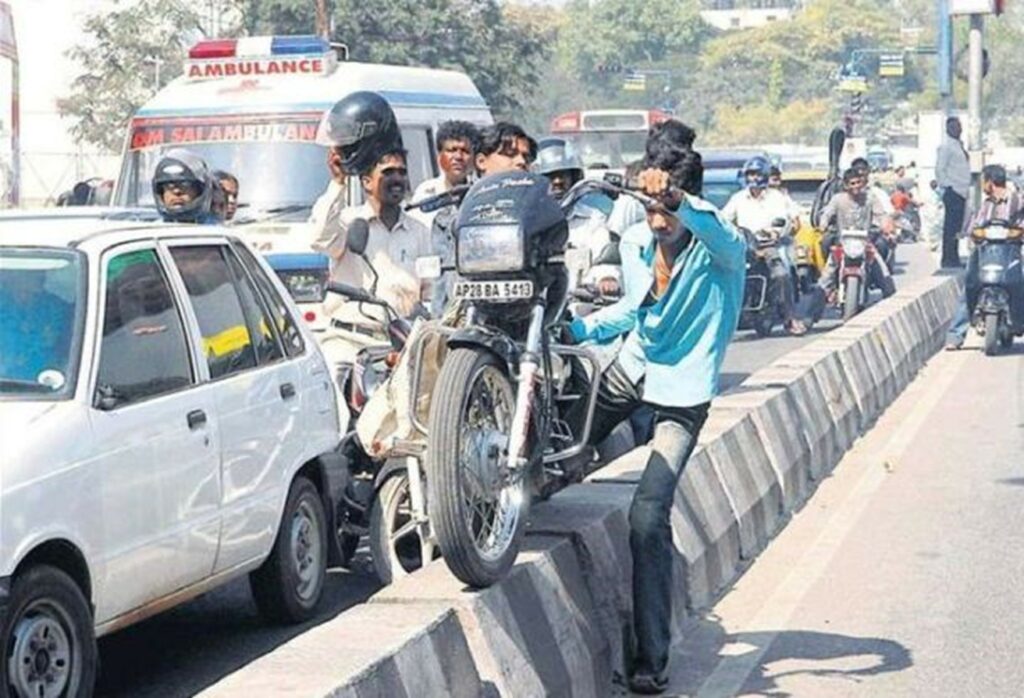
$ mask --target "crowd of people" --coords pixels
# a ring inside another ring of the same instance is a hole
[[[670,640],[672,558],[669,516],[676,487],[716,394],[722,362],[743,305],[749,233],[783,224],[778,275],[792,277],[794,261],[786,240],[804,215],[781,185],[780,171],[765,158],[754,158],[743,167],[743,186],[721,211],[701,198],[703,168],[693,128],[672,119],[650,129],[643,158],[629,167],[626,177],[632,187],[644,193],[646,204],[629,195],[588,201],[606,219],[606,238],[570,240],[570,246],[597,249],[613,239],[619,247],[619,276],[601,280],[619,299],[590,315],[573,319],[565,334],[574,342],[622,341],[621,349],[600,380],[591,440],[598,443],[619,423],[642,410],[653,416],[648,460],[629,513],[633,569],[635,651],[628,681],[632,691],[657,694],[666,688]],[[570,142],[554,137],[537,141],[516,124],[503,121],[481,128],[462,121],[448,121],[436,130],[437,175],[411,192],[407,158],[396,119],[383,97],[362,91],[342,100],[324,116],[316,140],[327,148],[328,188],[310,210],[315,235],[312,247],[330,257],[332,280],[370,290],[406,317],[422,312],[441,318],[448,304],[452,278],[421,278],[417,259],[439,256],[445,269],[454,263],[453,225],[459,211],[460,195],[475,181],[501,173],[534,171],[548,179],[550,195],[560,201],[585,174]],[[830,248],[844,229],[878,230],[869,280],[887,296],[895,290],[886,259],[886,245],[895,244],[895,218],[931,206],[901,169],[891,195],[871,184],[869,163],[861,158],[853,162],[814,215],[814,227],[830,231],[821,243],[826,265],[815,288],[798,303],[794,293],[783,297],[786,330],[801,335],[820,318],[838,279]],[[205,163],[187,151],[172,151],[159,163],[152,185],[158,208],[167,220],[201,223],[231,222],[238,209],[239,180],[228,172],[210,171]],[[952,265],[954,259],[947,249],[952,222],[963,208],[956,150],[946,143],[946,166],[927,194],[944,203],[943,262]],[[1015,215],[1022,204],[1020,194],[1008,194],[1005,170],[985,168],[985,203],[972,219]],[[368,235],[363,262],[348,252],[349,229],[357,218],[367,222]],[[355,332],[367,316],[333,308],[332,319]],[[962,342],[967,320],[966,301],[950,336],[950,345]],[[364,194],[362,204],[350,205],[350,183],[355,178]],[[441,202],[424,211],[414,205],[428,200]]]

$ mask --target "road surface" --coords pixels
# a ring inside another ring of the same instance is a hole
[[[1020,696],[1024,685],[1024,606],[1020,603],[1024,564],[1024,344],[1019,339],[1010,354],[989,358],[980,353],[976,336],[964,351],[940,353],[855,447],[799,514],[706,617],[696,622],[673,654],[671,695],[723,696],[865,696],[973,696],[989,698]]]

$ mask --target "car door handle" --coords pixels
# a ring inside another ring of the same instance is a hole
[[[282,383],[279,390],[282,399],[287,400],[295,397],[296,393],[296,389],[292,383]]]
[[[195,430],[207,423],[207,418],[206,413],[202,410],[197,409],[188,413],[187,418],[187,422],[190,430]]]

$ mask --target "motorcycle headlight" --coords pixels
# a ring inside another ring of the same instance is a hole
[[[860,239],[848,239],[843,241],[843,245],[844,253],[853,257],[859,257],[864,255],[866,250],[866,245],[864,240]]]
[[[505,225],[465,226],[458,231],[456,245],[457,267],[459,274],[468,275],[522,271],[525,266],[525,246],[519,225]]]

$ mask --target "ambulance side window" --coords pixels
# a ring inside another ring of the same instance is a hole
[[[436,160],[433,147],[431,131],[426,126],[407,126],[401,128],[403,144],[408,154],[407,164],[411,190],[415,189],[420,183],[437,175],[436,168]]]

